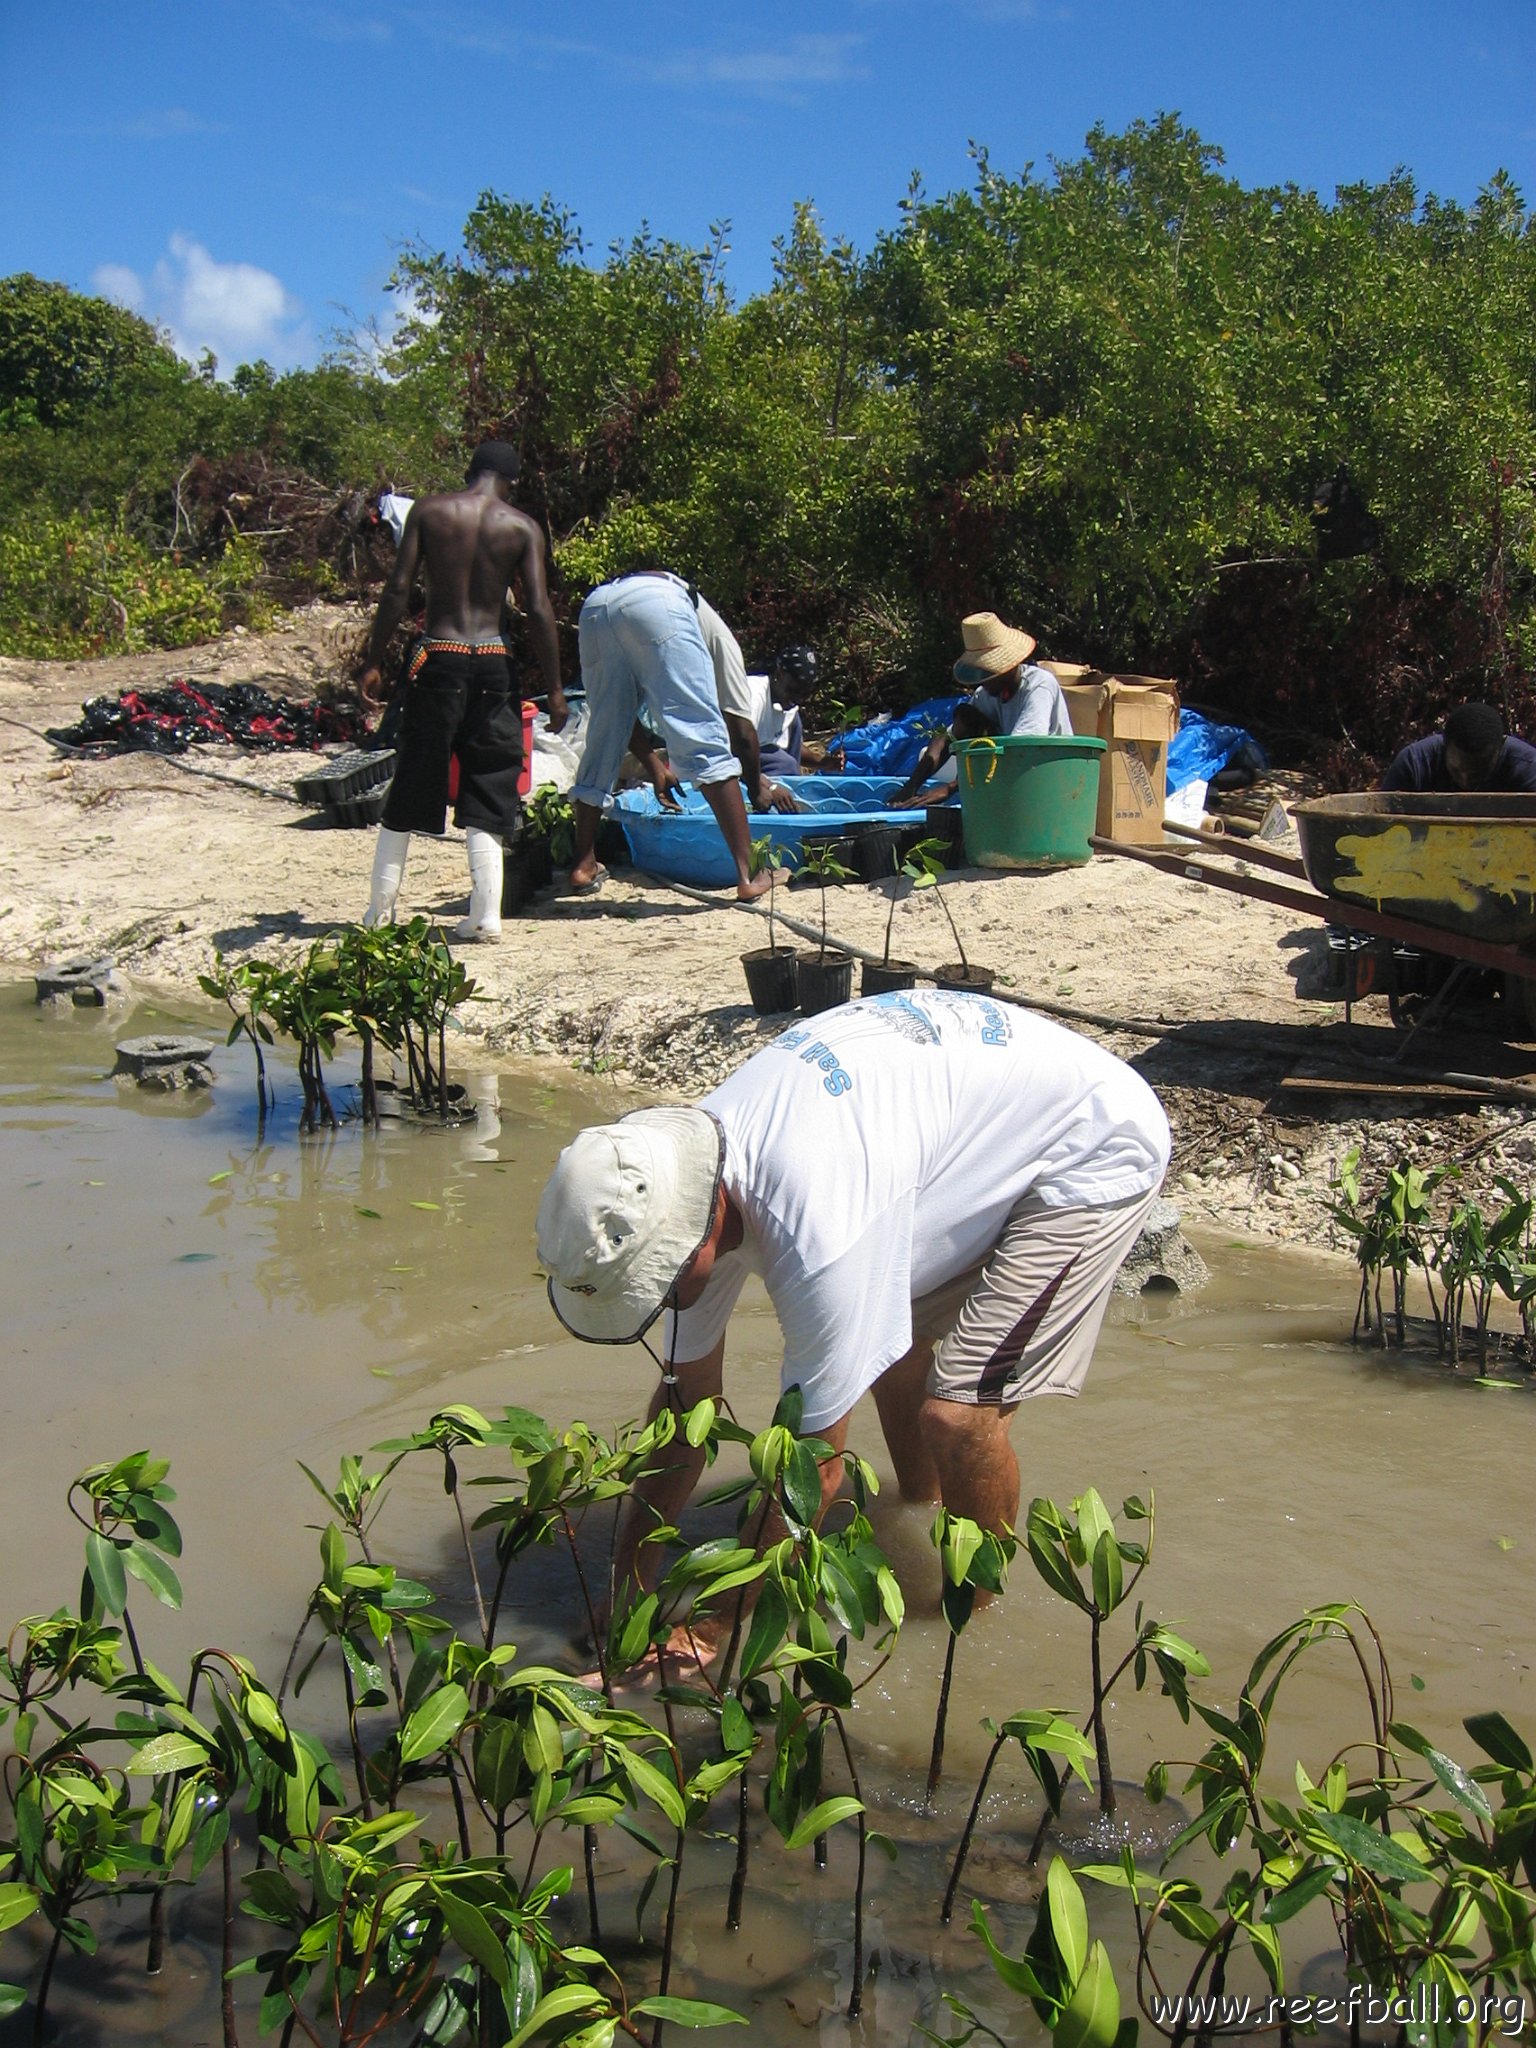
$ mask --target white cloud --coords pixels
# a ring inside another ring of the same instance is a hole
[[[145,279],[124,265],[104,264],[93,275],[93,285],[106,296],[145,315],[168,330],[174,347],[186,360],[195,361],[211,349],[225,371],[260,357],[283,369],[312,355],[312,341],[299,304],[274,274],[251,263],[217,261],[201,243],[179,232],[171,237],[168,250]]]
[[[927,10],[948,9],[985,24],[1034,22],[1045,25],[1057,25],[1074,19],[1072,8],[1058,0],[926,0]],[[910,13],[925,4],[925,0],[856,0],[856,4],[871,10],[901,3]]]
[[[357,43],[381,44],[390,41],[393,35],[392,23],[378,15],[363,15],[354,11],[288,4],[283,11],[317,39],[338,44]]]
[[[841,83],[863,75],[853,56],[864,38],[854,35],[802,34],[775,46],[736,50],[679,49],[655,58],[639,56],[626,60],[626,68],[654,83],[676,86],[714,87],[772,99],[795,99],[807,88]]]
[[[183,106],[147,108],[136,114],[113,120],[48,124],[41,132],[62,137],[153,142],[184,140],[227,133],[227,124],[209,119]]]
[[[400,342],[402,330],[408,322],[424,327],[435,326],[440,316],[436,310],[419,301],[412,286],[406,284],[391,289],[381,309],[363,319],[354,318],[338,338],[343,356],[373,373],[389,376],[386,360],[390,350]]]
[[[103,264],[93,274],[92,281],[98,293],[131,311],[142,312],[144,300],[144,286],[137,273],[125,266],[114,264]]]
[[[171,107],[149,110],[120,124],[117,132],[126,138],[151,141],[178,139],[226,132],[224,124],[212,121],[186,108]]]

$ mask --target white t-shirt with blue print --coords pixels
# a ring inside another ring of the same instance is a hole
[[[1100,1207],[1139,1197],[1158,1187],[1169,1159],[1169,1125],[1155,1094],[1133,1071],[1094,1043],[1032,1014],[976,995],[924,990],[865,999],[799,1024],[757,1054],[701,1103],[724,1129],[726,1186],[745,1219],[744,1244],[718,1260],[700,1301],[677,1318],[675,1358],[703,1358],[721,1337],[748,1273],[762,1277],[786,1341],[782,1384],[803,1389],[803,1428],[811,1432],[834,1423],[912,1343],[911,1303],[983,1261],[1012,1208],[1025,1193],[1057,1207]]]

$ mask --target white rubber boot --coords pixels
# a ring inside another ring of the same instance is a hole
[[[394,922],[396,904],[403,880],[410,842],[410,834],[381,826],[378,831],[372,878],[370,904],[363,921],[365,927],[371,928]]]
[[[503,846],[499,837],[481,828],[466,828],[466,840],[471,881],[471,892],[468,916],[454,929],[453,937],[461,941],[493,941],[501,936],[501,905],[503,882]]]

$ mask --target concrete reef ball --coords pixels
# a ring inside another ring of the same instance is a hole
[[[1159,1199],[1148,1212],[1141,1233],[1115,1279],[1116,1294],[1138,1296],[1149,1290],[1167,1289],[1181,1294],[1196,1291],[1209,1281],[1209,1271],[1199,1253],[1184,1239],[1179,1209],[1171,1202]]]
[[[211,1086],[214,1078],[211,1062],[213,1044],[199,1039],[151,1036],[118,1042],[113,1074],[120,1082],[163,1091]]]
[[[125,1003],[132,994],[130,985],[110,958],[100,958],[86,955],[46,964],[35,976],[36,1001],[40,1005],[56,1007],[104,1007],[109,1003]]]

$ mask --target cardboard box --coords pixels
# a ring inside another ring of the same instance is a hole
[[[1070,686],[1074,686],[1097,680],[1101,673],[1084,664],[1039,660],[1030,664],[1042,668],[1052,675],[1064,689]]]
[[[1108,749],[1102,760],[1096,829],[1097,835],[1136,844],[1162,841],[1168,744],[1178,727],[1177,685],[1164,679],[1089,672],[1084,681],[1062,684],[1075,733],[1104,739]]]

